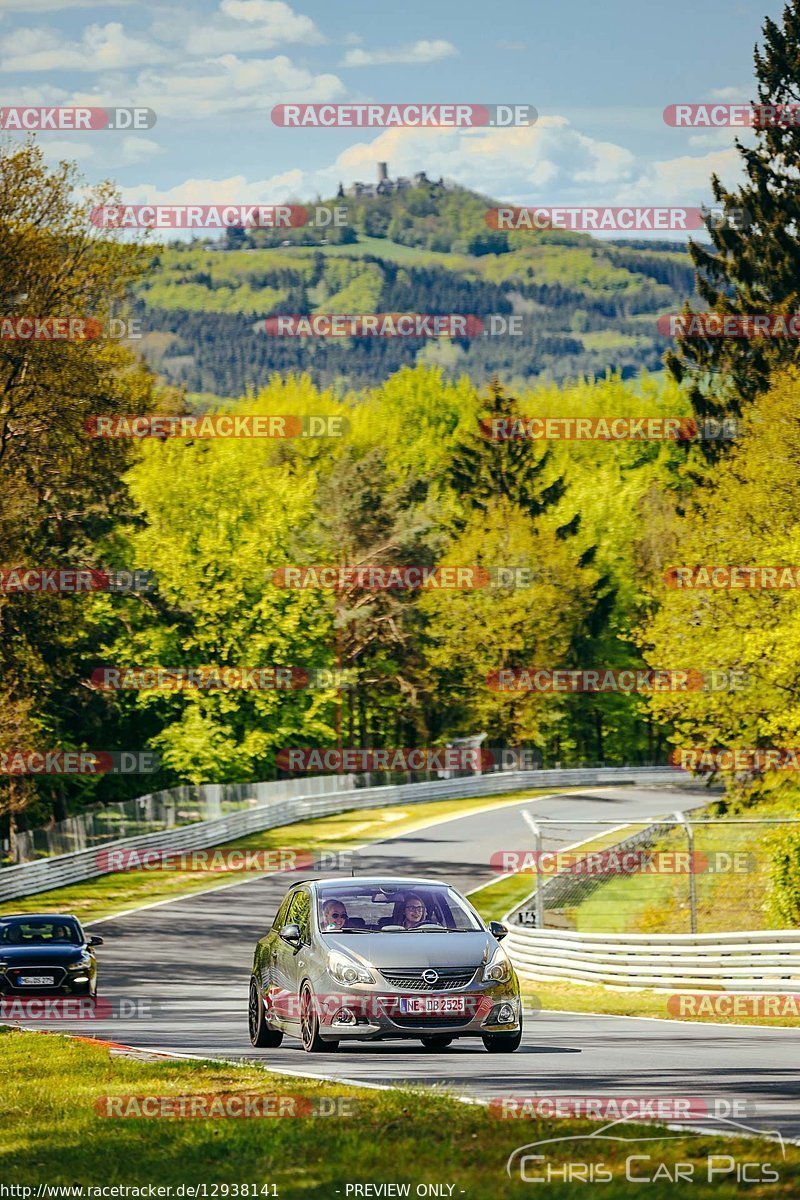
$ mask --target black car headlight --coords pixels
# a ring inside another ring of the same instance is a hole
[[[373,975],[368,969],[342,953],[335,951],[330,951],[328,958],[328,971],[335,980],[344,986],[350,986],[357,983],[374,983],[375,979]]]
[[[512,977],[512,968],[510,960],[502,947],[498,946],[489,962],[484,967],[482,978],[484,982],[492,982],[505,983],[510,981]]]

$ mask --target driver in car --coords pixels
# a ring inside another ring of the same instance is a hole
[[[425,922],[427,913],[426,906],[421,897],[415,894],[408,894],[405,899],[403,927],[407,930],[413,930]]]
[[[344,928],[348,920],[348,914],[343,902],[331,899],[325,902],[322,909],[323,917],[323,931],[338,931]]]

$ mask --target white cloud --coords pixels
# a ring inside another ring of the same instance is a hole
[[[159,116],[211,119],[237,112],[262,112],[281,102],[322,102],[336,99],[344,93],[344,86],[337,76],[329,74],[315,75],[306,69],[295,66],[287,56],[279,56],[269,59],[241,59],[231,53],[201,63],[189,64],[163,72],[156,70],[141,72],[133,89],[138,105],[152,107]]]
[[[262,203],[267,204],[280,203],[294,199],[309,198],[302,195],[303,179],[302,171],[293,170],[265,179],[248,181],[242,174],[222,179],[204,178],[188,179],[170,188],[160,188],[151,182],[119,189],[125,204],[199,204],[203,205],[250,204]]]
[[[128,68],[146,63],[167,61],[170,57],[163,49],[147,39],[128,35],[120,23],[111,22],[105,25],[90,25],[84,30],[81,42],[68,42],[52,30],[23,27],[0,39],[0,70],[8,72],[60,70],[98,71],[108,69]]]
[[[349,50],[340,64],[345,67],[358,67],[401,64],[426,65],[458,54],[458,50],[449,41],[440,40],[421,40],[411,45],[393,50],[382,50],[366,51],[359,49]]]
[[[126,165],[133,165],[148,160],[153,157],[165,153],[164,147],[149,138],[137,136],[128,136],[122,139],[121,152],[121,161]]]
[[[382,131],[370,140],[353,143],[326,166],[312,171],[294,169],[265,178],[249,180],[244,174],[221,179],[189,179],[165,191],[150,183],[122,189],[126,202],[219,204],[306,201],[316,195],[332,197],[340,180],[347,184],[359,180],[374,182],[376,162],[387,160],[392,178],[425,170],[431,178],[443,177],[500,201],[513,204],[605,206],[699,206],[711,202],[709,178],[717,172],[728,186],[735,186],[741,176],[740,159],[734,150],[726,149],[699,156],[686,155],[649,164],[618,144],[594,140],[571,126],[565,117],[546,117],[535,125],[516,128],[463,130],[395,128]]]
[[[745,86],[728,86],[715,89],[711,89],[709,94],[711,99],[721,102],[746,103],[752,99],[755,88],[753,83],[750,83]],[[705,98],[699,97],[697,103],[702,102]]]
[[[189,53],[199,55],[258,51],[289,43],[317,44],[325,40],[310,17],[294,12],[292,8],[281,0],[222,0],[217,15],[207,23],[199,22],[193,16],[186,46]]]
[[[22,12],[27,14],[37,12],[52,12],[80,8],[115,7],[131,4],[135,0],[3,0],[0,4],[0,12]]]
[[[94,156],[94,150],[92,146],[84,142],[62,140],[46,141],[42,140],[39,144],[45,159],[52,164],[65,160],[80,162],[88,160]]]
[[[711,174],[717,174],[730,189],[742,181],[743,175],[742,160],[735,148],[731,147],[723,150],[716,150],[702,156],[684,155],[674,159],[654,162],[643,169],[630,196],[630,203],[694,204],[707,203],[711,200],[709,182]]]

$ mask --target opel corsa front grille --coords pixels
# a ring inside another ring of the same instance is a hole
[[[391,968],[381,969],[381,974],[391,986],[404,991],[426,991],[435,992],[451,990],[467,986],[472,981],[476,969],[472,967],[462,968]],[[436,980],[426,980],[423,975],[434,970],[437,976]]]

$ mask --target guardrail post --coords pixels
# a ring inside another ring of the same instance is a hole
[[[694,935],[697,931],[697,911],[696,888],[694,853],[694,835],[692,826],[685,812],[679,811],[675,813],[676,821],[684,827],[686,833],[689,853],[689,891],[690,913],[690,932]]]
[[[544,928],[544,904],[542,878],[540,867],[542,855],[543,841],[541,826],[538,820],[534,819],[530,812],[523,811],[523,818],[534,834],[535,848],[536,879],[535,898],[535,908],[536,928]]]

